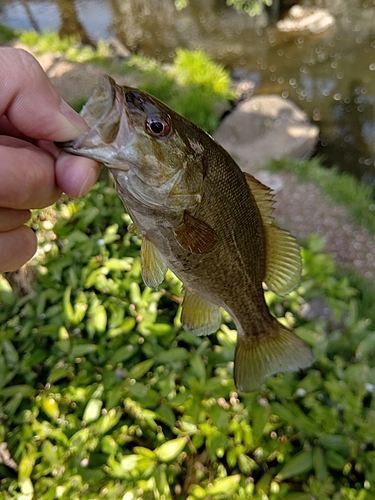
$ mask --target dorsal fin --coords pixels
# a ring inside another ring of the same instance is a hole
[[[272,215],[274,208],[274,200],[272,190],[268,187],[263,184],[258,180],[248,173],[244,172],[246,181],[250,190],[256,201],[256,203],[261,214],[263,222],[263,224],[272,224],[274,219]]]
[[[272,215],[273,210],[274,200],[271,190],[249,174],[245,173],[245,177],[248,185],[254,197],[260,212],[265,230],[267,255],[266,256],[266,272],[263,280],[269,289],[280,295],[285,295],[294,289],[299,283],[301,272],[301,259],[299,246],[294,238],[288,231],[281,229],[274,224],[274,219]]]

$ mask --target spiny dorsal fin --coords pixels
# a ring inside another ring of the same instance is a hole
[[[246,181],[255,200],[262,217],[263,224],[271,224],[274,219],[272,215],[274,208],[274,200],[272,190],[268,187],[263,184],[251,175],[245,172],[244,172]]]
[[[301,272],[301,259],[299,246],[294,238],[288,231],[281,229],[274,224],[274,219],[272,215],[273,210],[274,200],[271,190],[249,174],[245,173],[245,177],[248,185],[255,199],[261,215],[265,231],[267,252],[266,259],[266,273],[263,281],[265,282],[269,289],[280,295],[285,295],[294,289],[299,283]]]
[[[166,263],[163,257],[159,251],[153,243],[145,236],[142,241],[141,250],[141,257],[142,277],[145,284],[153,289],[157,289],[159,285],[163,280],[166,272],[168,268]]]
[[[178,242],[183,248],[195,254],[201,254],[208,253],[212,251],[218,239],[216,232],[208,225],[203,221],[193,216],[186,211],[184,211],[184,216],[183,223],[175,231],[175,235]]]
[[[251,338],[251,342],[247,342],[246,337],[239,337],[236,348],[234,366],[234,377],[236,386],[240,392],[250,392],[258,389],[261,385],[266,377],[275,373],[289,371],[296,371],[302,368],[308,367],[314,360],[311,350],[306,343],[291,331],[279,323],[274,319],[273,331],[265,333],[261,336]]]
[[[215,332],[220,328],[221,320],[221,315],[220,308],[216,305],[210,302],[198,295],[186,289],[182,305],[181,322],[183,327],[188,331],[196,335],[207,335]]]

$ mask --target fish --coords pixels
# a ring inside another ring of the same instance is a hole
[[[119,85],[109,76],[105,75],[80,113],[90,128],[78,138],[58,145],[68,152],[98,160],[108,167],[114,179],[117,192],[132,219],[134,227],[142,237],[141,254],[142,278],[147,286],[158,289],[169,267],[181,281],[183,291],[181,323],[187,331],[199,336],[212,334],[220,329],[222,319],[220,307],[228,312],[236,325],[237,339],[234,356],[234,380],[238,391],[244,393],[258,390],[269,375],[306,368],[314,361],[310,347],[291,330],[280,323],[270,312],[265,300],[263,283],[276,294],[287,295],[299,284],[301,272],[300,246],[289,232],[277,226],[273,217],[274,201],[272,190],[249,174],[242,171],[233,158],[210,135],[154,97],[138,89]]]

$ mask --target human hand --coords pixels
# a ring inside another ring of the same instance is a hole
[[[84,120],[58,96],[48,78],[34,57],[25,51],[11,48],[0,48],[0,145],[0,272],[16,270],[34,256],[37,246],[37,240],[33,231],[23,224],[30,218],[30,209],[45,207],[55,202],[63,191],[70,196],[79,197],[86,193],[95,182],[99,173],[100,165],[93,160],[68,154],[55,146],[52,141],[62,142],[75,139],[89,128]]]

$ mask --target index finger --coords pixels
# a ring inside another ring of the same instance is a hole
[[[74,139],[87,130],[88,126],[83,119],[58,96],[47,76],[35,58],[30,54],[22,49],[6,48],[0,48],[0,71],[4,74],[6,69],[6,78],[0,78],[0,93],[1,97],[0,108],[0,116],[6,114],[9,121],[14,127],[27,137],[55,141],[64,141]]]

